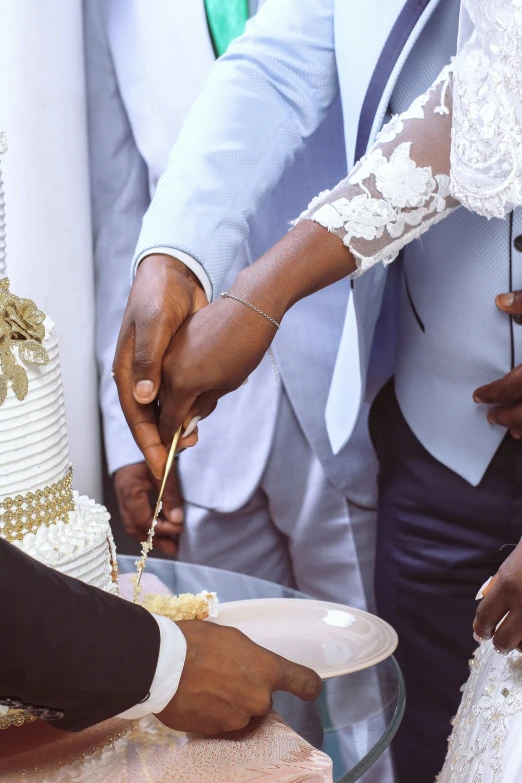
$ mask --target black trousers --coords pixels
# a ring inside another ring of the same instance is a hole
[[[400,641],[397,657],[405,678],[407,699],[405,718],[394,742],[394,755],[399,783],[433,783],[444,762],[451,718],[455,715],[461,697],[460,688],[468,677],[468,661],[476,646],[472,634],[472,624],[476,608],[475,594],[486,579],[494,574],[522,537],[522,443],[506,436],[478,487],[473,487],[430,455],[413,434],[402,415],[391,382],[379,394],[371,410],[370,429],[380,464],[376,578],[376,597],[379,614],[396,628]]]

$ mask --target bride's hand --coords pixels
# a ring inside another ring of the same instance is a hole
[[[163,362],[160,392],[160,409],[159,432],[163,443],[168,444],[180,423],[197,416],[205,417],[213,411],[220,397],[240,386],[260,362],[275,336],[276,327],[263,313],[278,323],[295,302],[355,271],[355,262],[350,252],[340,239],[312,221],[302,221],[260,259],[240,273],[230,292],[248,302],[261,312],[256,312],[243,303],[230,298],[220,299],[191,316],[173,338]]]
[[[506,654],[517,648],[522,651],[522,544],[521,542],[503,564],[484,592],[484,597],[478,607],[474,623],[474,632],[480,639],[485,640],[493,638],[493,643],[498,652]]]
[[[168,444],[179,425],[195,417],[205,418],[214,410],[220,397],[238,388],[261,361],[275,335],[276,328],[270,321],[241,303],[231,299],[219,299],[212,304],[189,317],[173,339],[163,360],[160,396],[159,434],[163,442]],[[282,317],[282,311],[272,305],[270,314],[276,321]]]

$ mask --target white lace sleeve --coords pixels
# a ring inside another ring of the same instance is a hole
[[[315,198],[297,221],[310,218],[341,238],[355,258],[358,268],[353,276],[357,276],[379,261],[386,263],[393,261],[404,246],[458,207],[460,203],[450,195],[450,160],[452,113],[452,74],[448,65],[428,91],[414,101],[407,111],[395,117],[384,127],[370,151],[332,191],[325,191]]]

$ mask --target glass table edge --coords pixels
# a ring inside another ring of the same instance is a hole
[[[406,701],[406,691],[404,679],[402,672],[393,654],[391,658],[394,664],[398,680],[399,690],[397,704],[392,720],[380,739],[376,744],[359,763],[334,783],[354,783],[360,779],[366,772],[370,770],[385,751],[391,744],[401,724],[405,709]]]
[[[287,598],[306,600],[316,600],[313,596],[290,587],[278,584],[269,580],[247,574],[213,566],[209,566],[162,558],[150,557],[148,561],[149,569],[149,573],[154,573],[156,564],[161,564],[168,563],[170,568],[173,565],[175,569],[179,569],[182,575],[184,568],[188,571],[202,569],[211,572],[221,573],[228,578],[234,578],[245,579],[252,583],[258,583],[265,586],[278,588],[288,594]],[[136,570],[136,562],[139,556],[122,553],[117,555],[117,560],[124,559],[124,564],[133,566],[126,570],[121,570],[121,574],[134,573]]]
[[[392,720],[380,739],[359,763],[334,783],[354,783],[372,767],[390,745],[401,723],[405,709],[406,696],[404,679],[400,668],[394,656],[390,656],[393,661],[397,675],[399,688],[397,706]],[[313,597],[291,588],[285,588],[296,598],[313,600]],[[248,575],[240,575],[266,585],[274,584],[268,580]],[[207,569],[218,571],[234,576],[235,572],[208,566],[201,566]],[[134,560],[135,556],[122,554],[117,557],[125,557],[127,561]],[[182,563],[179,565],[193,567],[195,564],[186,564]],[[157,558],[159,563],[164,562],[161,558]]]

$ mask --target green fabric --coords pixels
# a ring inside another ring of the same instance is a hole
[[[245,26],[249,16],[248,0],[205,0],[205,6],[209,28],[216,56],[221,56],[227,49],[230,43],[244,32]]]

